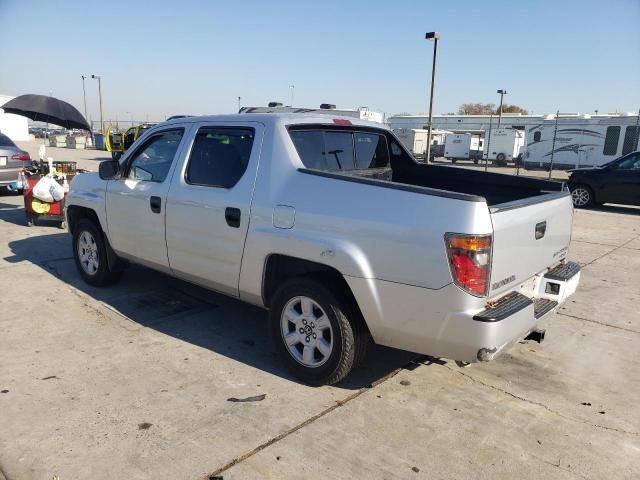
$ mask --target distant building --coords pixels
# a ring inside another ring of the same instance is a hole
[[[13,96],[0,95],[0,132],[6,135],[14,141],[25,141],[29,140],[28,123],[28,119],[25,117],[12,114],[6,114],[1,108],[4,104],[14,98]]]

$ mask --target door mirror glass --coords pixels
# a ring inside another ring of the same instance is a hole
[[[103,180],[112,180],[120,178],[121,173],[120,170],[120,163],[116,160],[108,160],[102,161],[99,165],[99,177]]]

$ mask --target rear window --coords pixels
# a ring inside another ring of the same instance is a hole
[[[376,133],[364,132],[329,130],[292,130],[290,134],[297,151],[305,167],[313,169],[328,171],[385,168],[389,166],[389,154],[385,135]]]
[[[0,134],[0,147],[16,147],[16,146],[12,140],[4,134]]]

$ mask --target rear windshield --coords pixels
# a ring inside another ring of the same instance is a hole
[[[5,135],[0,133],[0,147],[17,147],[14,143],[10,138]]]
[[[382,134],[367,132],[339,130],[322,130],[294,130],[290,131],[291,138],[304,165],[308,168],[327,171],[384,168],[389,166],[389,155],[386,136]]]

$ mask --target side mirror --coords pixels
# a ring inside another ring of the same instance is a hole
[[[116,160],[104,160],[99,165],[99,177],[103,180],[112,180],[119,179],[121,175],[119,162]]]

